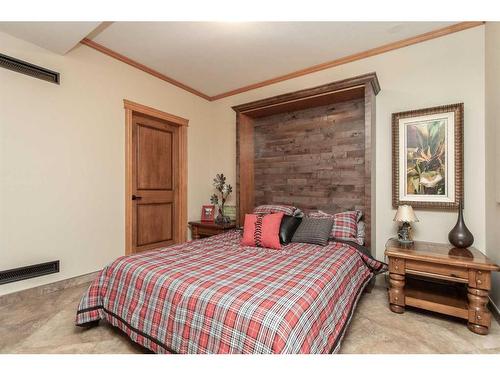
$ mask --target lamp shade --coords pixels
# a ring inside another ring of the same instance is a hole
[[[414,212],[412,207],[408,205],[402,205],[398,207],[396,214],[394,218],[394,221],[401,222],[417,222],[419,221]]]

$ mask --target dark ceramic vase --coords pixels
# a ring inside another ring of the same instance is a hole
[[[463,217],[463,210],[462,201],[459,204],[459,213],[456,225],[454,227],[449,233],[449,242],[457,248],[466,248],[472,245],[474,241],[474,237],[465,224]]]
[[[223,214],[224,206],[223,204],[220,208],[219,206],[218,214],[216,218],[215,219],[215,223],[219,225],[225,225],[230,223],[231,221],[231,219]]]

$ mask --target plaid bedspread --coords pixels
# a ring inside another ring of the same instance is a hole
[[[325,247],[307,244],[293,243],[280,250],[274,250],[240,246],[241,234],[238,230],[162,249],[119,258],[103,269],[81,300],[76,317],[76,325],[85,325],[102,318],[123,331],[134,341],[156,353],[323,353],[336,352],[362,290],[374,273],[385,271],[386,265],[363,254],[351,246],[343,243],[332,243]]]

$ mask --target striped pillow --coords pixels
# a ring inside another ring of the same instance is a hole
[[[285,214],[286,215],[299,217],[303,215],[302,214],[301,210],[293,206],[289,205],[259,205],[261,206],[257,206],[254,210],[253,213],[259,215],[263,215],[281,212]]]
[[[292,242],[309,243],[323,246],[327,245],[330,234],[334,220],[327,218],[303,218],[301,223],[293,235]]]
[[[334,222],[331,230],[330,237],[334,239],[357,242],[358,222],[362,216],[362,212],[358,210],[354,211],[349,211],[333,214],[329,214],[322,211],[313,212],[309,214],[309,217],[314,218],[328,218],[333,219]]]
[[[279,237],[280,225],[283,217],[283,213],[276,213],[274,214],[264,215],[246,214],[245,217],[243,237],[241,243],[243,246],[262,247],[274,249],[281,249],[280,239]]]

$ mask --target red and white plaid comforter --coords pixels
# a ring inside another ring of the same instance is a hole
[[[348,244],[332,243],[325,247],[307,244],[293,243],[279,250],[240,246],[241,234],[238,230],[162,249],[119,258],[103,269],[81,300],[75,323],[80,326],[103,318],[125,332],[133,341],[157,353],[173,352],[178,353],[321,353],[336,352],[362,290],[374,273],[385,271],[385,264],[368,257]]]

